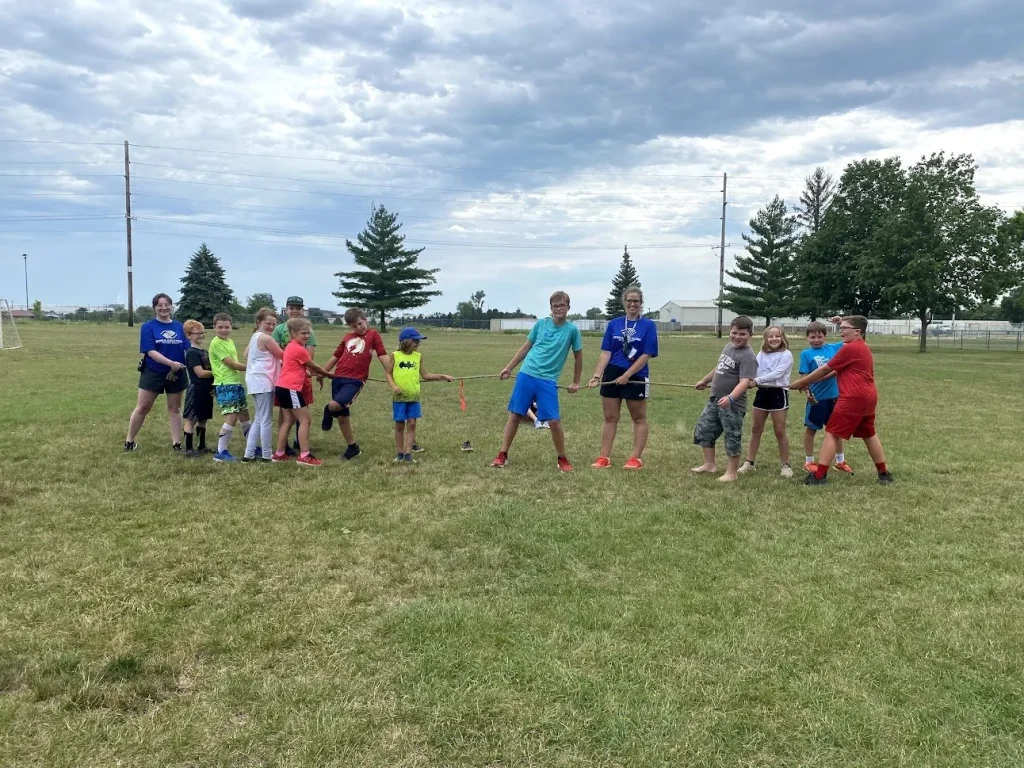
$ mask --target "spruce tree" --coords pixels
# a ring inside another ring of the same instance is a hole
[[[432,297],[441,295],[440,291],[427,290],[427,286],[436,283],[435,275],[440,269],[424,269],[417,266],[418,256],[424,249],[407,249],[403,247],[405,236],[399,233],[402,225],[397,222],[397,214],[388,212],[382,205],[374,208],[366,228],[357,236],[358,244],[346,240],[346,246],[360,270],[334,273],[340,283],[340,290],[332,294],[339,299],[339,306],[364,308],[369,316],[378,316],[380,332],[386,331],[386,312],[409,309],[425,305]]]
[[[800,196],[800,205],[796,209],[796,219],[811,233],[816,233],[821,227],[823,219],[836,193],[836,184],[833,178],[824,168],[818,166],[811,175],[805,178],[805,187]]]
[[[640,287],[639,277],[634,267],[627,247],[624,246],[624,251],[619,269],[613,280],[613,285],[609,297],[606,301],[605,314],[606,318],[610,319],[623,314],[622,294],[630,286]]]
[[[766,324],[770,324],[773,319],[797,314],[797,283],[794,260],[797,226],[796,220],[788,212],[784,201],[777,196],[765,208],[761,209],[749,223],[753,235],[742,234],[742,238],[746,243],[747,256],[737,256],[734,270],[727,270],[727,275],[737,281],[739,285],[727,284],[722,306],[740,314],[765,318]]]
[[[181,298],[177,305],[176,316],[179,320],[195,319],[207,326],[212,324],[214,315],[220,312],[231,312],[233,307],[237,307],[237,303],[231,290],[226,283],[224,270],[218,259],[204,242],[193,255],[182,279]]]

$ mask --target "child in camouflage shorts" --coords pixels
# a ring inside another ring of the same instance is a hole
[[[730,328],[730,343],[723,349],[716,367],[694,385],[697,390],[704,390],[711,383],[711,396],[698,421],[694,431],[694,444],[703,447],[704,463],[690,470],[696,473],[717,473],[715,446],[719,437],[724,433],[726,453],[728,460],[726,472],[718,479],[724,483],[736,480],[742,448],[741,444],[742,428],[746,407],[746,393],[756,377],[758,364],[755,354],[749,345],[753,327],[750,317],[740,316],[732,321]]]

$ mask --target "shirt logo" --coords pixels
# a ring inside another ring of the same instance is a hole
[[[416,365],[413,361],[403,361],[399,363],[399,368],[404,369],[415,369]]]
[[[173,330],[165,330],[161,332],[162,338],[166,340],[172,340],[177,338],[176,332]]]
[[[737,363],[733,358],[725,354],[721,354],[716,371],[723,374],[731,372],[737,368]]]
[[[360,337],[355,337],[346,342],[346,348],[352,355],[360,355],[366,350],[366,344],[364,338]]]

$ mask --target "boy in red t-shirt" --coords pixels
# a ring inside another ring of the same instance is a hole
[[[380,335],[376,330],[368,328],[366,316],[361,309],[351,308],[345,312],[344,318],[351,331],[344,337],[332,356],[325,365],[326,370],[333,371],[332,399],[324,408],[322,426],[323,431],[330,431],[333,419],[337,418],[347,447],[341,458],[348,460],[355,458],[361,451],[355,440],[350,415],[350,408],[368,378],[372,355],[376,354],[387,375],[391,370],[391,359],[387,352]]]
[[[298,423],[299,455],[296,460],[300,466],[321,466],[322,462],[310,453],[310,417],[303,391],[307,377],[307,371],[322,377],[333,378],[332,374],[315,364],[306,348],[312,329],[311,323],[304,318],[295,318],[287,320],[287,328],[292,340],[285,346],[281,370],[275,386],[275,401],[281,411],[281,417],[276,450],[272,457],[272,462],[284,462],[289,460],[286,450],[289,434],[292,424]]]
[[[867,328],[867,317],[857,315],[832,318],[832,322],[838,323],[843,346],[827,363],[792,383],[790,388],[804,391],[813,383],[825,378],[834,372],[838,381],[840,394],[833,412],[826,425],[826,434],[821,450],[817,468],[805,478],[805,485],[823,485],[837,448],[837,440],[848,440],[852,437],[862,438],[878,472],[878,482],[886,485],[893,481],[886,467],[884,450],[876,434],[874,423],[877,403],[877,391],[874,380],[872,354],[864,339]]]

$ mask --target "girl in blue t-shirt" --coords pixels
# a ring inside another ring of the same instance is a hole
[[[633,423],[633,453],[622,468],[637,471],[643,467],[641,458],[648,439],[647,400],[649,396],[648,361],[658,355],[657,327],[653,321],[643,317],[643,295],[639,286],[631,286],[624,291],[622,299],[626,314],[608,321],[597,366],[588,386],[592,388],[600,386],[604,421],[602,426],[600,455],[591,466],[595,468],[611,468],[610,456],[615,438],[623,400],[625,400]]]
[[[139,366],[140,376],[136,406],[131,415],[124,447],[124,452],[133,452],[139,448],[135,440],[159,394],[166,394],[171,439],[174,450],[181,451],[182,422],[181,403],[188,381],[185,371],[185,354],[190,345],[182,324],[173,319],[173,304],[169,295],[161,293],[153,298],[152,305],[155,317],[142,325],[140,332],[140,348],[143,358]]]

